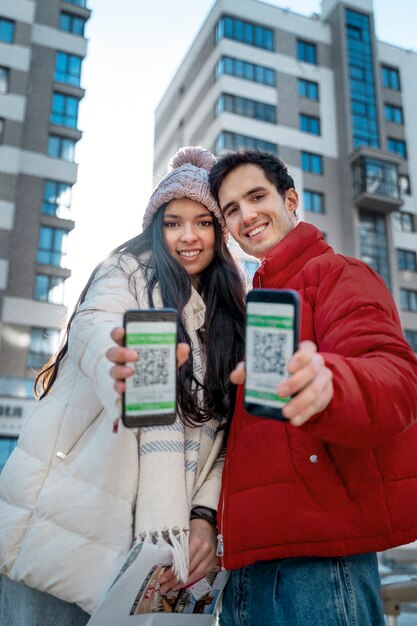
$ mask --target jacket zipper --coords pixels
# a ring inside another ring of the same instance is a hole
[[[216,554],[219,558],[221,563],[221,569],[225,571],[224,560],[224,554],[225,550],[224,543],[224,534],[223,536],[224,522],[225,500],[226,495],[225,484],[221,495],[222,496],[220,504],[220,518],[219,533],[217,536],[217,547]],[[228,463],[228,459],[227,457],[223,471],[224,476],[226,476],[226,471]]]

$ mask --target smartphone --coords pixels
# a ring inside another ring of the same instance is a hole
[[[254,289],[247,294],[245,342],[246,346],[246,376],[244,396],[245,409],[249,413],[257,416],[287,421],[282,414],[282,409],[291,397],[277,397],[276,388],[280,382],[288,377],[288,362],[292,354],[296,351],[299,341],[299,329],[300,299],[298,293],[292,290],[264,289]]]
[[[127,310],[124,315],[124,324],[125,332],[124,345],[137,351],[140,358],[135,362],[130,364],[135,370],[134,375],[126,379],[126,390],[123,396],[123,409],[122,420],[125,426],[134,427],[171,424],[176,420],[176,385],[177,381],[176,354],[178,315],[176,309],[164,308],[162,309],[136,310]]]

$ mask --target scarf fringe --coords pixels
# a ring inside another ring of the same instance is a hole
[[[188,578],[189,570],[189,531],[169,528],[163,531],[148,532],[142,537],[143,542],[148,542],[164,548],[168,548],[172,554],[173,560],[172,566],[175,574],[181,583],[185,584]]]

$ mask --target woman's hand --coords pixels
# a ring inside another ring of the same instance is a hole
[[[125,379],[133,375],[135,369],[125,364],[135,362],[140,356],[134,349],[123,347],[123,340],[125,332],[124,327],[116,327],[111,331],[111,336],[117,346],[108,349],[106,356],[114,364],[110,371],[111,377],[115,380],[114,387],[118,393],[123,393],[126,389]],[[177,346],[177,367],[180,367],[188,358],[190,349],[187,343],[179,343]]]
[[[189,554],[190,563],[189,566],[189,577],[185,584],[178,580],[172,568],[167,569],[160,580],[161,583],[160,592],[165,593],[172,589],[176,591],[185,586],[189,586],[206,575],[217,566],[216,547],[217,549],[217,535],[215,526],[204,519],[194,519],[190,521]]]

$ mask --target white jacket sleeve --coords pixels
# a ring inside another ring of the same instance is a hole
[[[223,469],[225,458],[226,449],[223,448],[214,463],[205,480],[194,496],[192,502],[192,507],[203,506],[210,508],[217,511],[220,493]]]
[[[124,311],[141,307],[135,290],[136,282],[131,273],[138,267],[136,260],[125,257],[113,257],[105,262],[96,275],[84,301],[80,306],[73,320],[69,335],[68,348],[68,356],[73,362],[92,382],[99,399],[113,421],[120,416],[120,398],[113,386],[113,380],[110,375],[112,364],[106,357],[107,350],[115,344],[110,335],[113,328],[122,325]],[[142,307],[145,301],[142,295]]]

